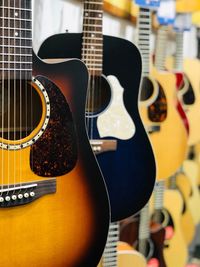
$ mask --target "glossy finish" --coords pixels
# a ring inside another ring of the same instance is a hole
[[[138,110],[138,94],[141,72],[141,57],[136,47],[131,43],[122,39],[114,37],[104,36],[103,68],[103,72],[106,76],[111,75],[115,76],[119,80],[120,84],[124,90],[123,98],[125,107],[134,123],[136,128],[136,131],[133,137],[126,141],[117,139],[117,151],[99,154],[97,158],[104,176],[108,189],[111,205],[112,221],[120,220],[133,214],[140,210],[148,200],[153,189],[155,177],[155,163],[153,153],[147,136],[141,121]],[[40,58],[81,58],[81,50],[82,38],[81,34],[60,34],[48,38],[42,45],[39,51]],[[94,139],[100,139],[95,120],[94,127]],[[106,139],[114,139],[108,136]],[[95,116],[94,120],[98,119]]]
[[[72,60],[64,63],[48,65],[42,62],[34,56],[33,61],[34,70],[32,74],[48,77],[61,91],[69,106],[72,115],[76,133],[76,141],[78,150],[77,161],[74,167],[68,172],[56,178],[56,192],[42,197],[29,204],[11,208],[4,208],[0,209],[0,237],[1,241],[0,248],[1,252],[0,265],[9,267],[14,266],[63,267],[96,266],[100,258],[103,251],[107,236],[109,217],[109,209],[107,195],[102,177],[91,149],[87,136],[85,128],[85,113],[84,113],[88,74],[85,66],[79,60]],[[30,147],[16,151],[0,151],[0,160],[3,164],[4,170],[3,175],[7,182],[15,178],[14,182],[35,182],[50,179],[46,177],[40,177],[32,172],[30,164]],[[48,149],[53,158],[56,155],[53,154],[54,148],[49,145]],[[55,103],[50,103],[52,112],[55,107]],[[44,162],[46,153],[43,153],[43,160]],[[53,123],[48,127],[54,127]],[[66,117],[65,111],[62,116]],[[60,133],[53,132],[58,136]],[[55,90],[52,85],[51,90]],[[47,92],[50,88],[46,88]]]

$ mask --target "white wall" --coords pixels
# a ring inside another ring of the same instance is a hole
[[[33,0],[34,19],[34,23],[33,42],[34,50],[37,52],[43,40],[44,40],[49,36],[53,34],[66,32],[64,31],[68,30],[70,32],[81,32],[82,24],[82,4],[80,1],[72,0]],[[111,16],[112,15],[104,14],[104,25],[103,30],[105,34],[117,36],[127,39],[135,43],[136,34],[136,30],[131,22]],[[196,43],[196,31],[194,27],[190,32],[185,33],[184,44],[184,55],[188,57],[195,57],[197,48]],[[168,45],[168,54],[172,54],[175,50],[175,46],[172,40]],[[154,46],[155,36],[152,35],[152,39],[151,48],[153,52]]]

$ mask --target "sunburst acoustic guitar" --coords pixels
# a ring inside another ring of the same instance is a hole
[[[39,51],[39,56],[44,59],[53,58],[82,58],[86,63],[89,69],[90,77],[90,83],[86,110],[88,131],[89,137],[94,149],[97,153],[97,158],[107,185],[111,206],[111,218],[113,222],[127,217],[139,211],[145,204],[148,200],[153,189],[155,178],[155,162],[154,157],[150,143],[140,118],[138,110],[138,95],[141,72],[141,58],[138,49],[130,42],[116,37],[106,36],[102,36],[102,28],[103,12],[102,10],[103,0],[96,0],[94,1],[84,1],[83,34],[61,34],[50,37],[43,43]],[[108,146],[106,151],[100,147],[108,142],[112,144]]]
[[[17,0],[13,1],[1,1],[0,12],[0,29],[1,33],[0,46],[0,65],[1,105],[0,119],[1,123],[0,154],[1,169],[0,174],[0,248],[1,252],[0,266],[22,266],[61,267],[96,266],[103,251],[107,236],[109,221],[109,208],[107,194],[102,176],[90,146],[85,127],[85,105],[88,75],[85,65],[80,60],[71,60],[55,65],[42,63],[32,52],[31,0]]]

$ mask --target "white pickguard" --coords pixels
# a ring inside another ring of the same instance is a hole
[[[97,122],[97,126],[99,133],[100,137],[113,137],[124,140],[127,140],[133,137],[134,134],[136,129],[135,128],[134,122],[133,122],[124,105],[123,98],[123,94],[124,90],[115,76],[110,75],[106,78],[110,84],[112,91],[112,97],[111,102],[108,108],[98,116]]]

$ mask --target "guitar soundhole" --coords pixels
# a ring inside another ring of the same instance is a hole
[[[149,106],[148,109],[148,115],[149,119],[153,122],[162,122],[166,119],[167,115],[167,102],[166,97],[164,91],[160,85],[161,84],[157,84],[159,85],[159,92],[157,97],[154,103]]]
[[[42,105],[40,97],[36,90],[32,87],[31,82],[24,80],[1,80],[0,84],[1,88],[0,93],[0,135],[3,139],[10,140],[20,140],[30,135],[32,131],[36,128],[39,123],[41,119],[42,113]]]
[[[101,112],[109,105],[111,97],[111,91],[110,86],[108,82],[104,76],[93,76],[91,75],[89,80],[89,84],[87,98],[86,111],[89,115],[93,115],[97,114]]]
[[[186,75],[184,75],[184,80],[187,80],[188,87],[186,92],[183,96],[183,100],[184,104],[189,105],[191,105],[195,103],[195,97],[192,85],[191,85],[190,81]]]
[[[140,95],[140,99],[141,101],[145,101],[149,99],[153,95],[154,89],[153,83],[151,81],[148,77],[143,77],[142,82]]]

